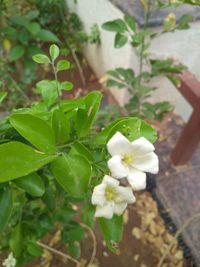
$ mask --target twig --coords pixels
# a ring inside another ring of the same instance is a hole
[[[71,52],[73,57],[78,69],[82,83],[85,88],[86,83],[84,75],[83,70],[80,63],[75,51],[72,47],[71,50]]]
[[[93,242],[93,249],[91,257],[89,262],[87,266],[90,266],[94,261],[97,251],[97,241],[95,235],[93,231],[88,225],[81,223],[80,225],[87,230],[90,234],[92,238]]]
[[[59,251],[47,245],[42,243],[39,241],[38,240],[37,244],[44,249],[45,249],[51,252],[60,256],[65,259],[70,260],[75,263],[78,264],[80,264],[80,262],[69,255],[61,252],[62,251]]]
[[[172,247],[174,244],[174,243],[178,237],[187,226],[197,219],[200,219],[200,213],[196,213],[187,220],[186,221],[176,233],[173,240],[171,242],[167,248],[165,252],[159,262],[157,266],[158,267],[162,267],[163,264]]]

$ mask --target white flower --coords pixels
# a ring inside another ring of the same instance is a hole
[[[101,184],[96,186],[94,189],[92,197],[92,203],[93,205],[97,205],[96,210],[95,217],[104,217],[108,219],[112,218],[113,214],[121,215],[126,208],[128,203],[133,203],[136,201],[132,191],[132,187],[124,187],[119,185],[119,181],[107,175],[105,175],[103,180]]]
[[[5,259],[2,265],[6,267],[15,267],[16,265],[16,260],[13,255],[13,253],[11,253],[7,256],[9,257]]]
[[[108,162],[108,166],[110,170],[113,177],[119,179],[127,177],[128,181],[134,190],[141,190],[146,188],[146,172],[154,174],[158,173],[159,168],[158,159],[157,155],[153,152],[155,149],[154,147],[146,138],[142,137],[132,142],[131,142],[124,136],[118,131],[109,141],[107,144],[107,148],[112,157]]]

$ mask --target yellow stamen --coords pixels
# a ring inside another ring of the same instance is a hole
[[[128,165],[130,165],[133,161],[134,160],[133,155],[124,155],[124,156],[122,160],[122,161]]]
[[[105,190],[105,196],[106,200],[110,201],[115,199],[117,195],[117,193],[114,188],[108,185]]]

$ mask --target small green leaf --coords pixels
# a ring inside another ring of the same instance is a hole
[[[115,41],[114,44],[115,48],[120,48],[124,46],[128,41],[128,37],[120,33],[117,33],[115,37]]]
[[[12,47],[9,53],[9,59],[10,61],[14,61],[20,58],[24,55],[25,51],[25,48],[23,46],[19,45],[16,46],[13,47],[13,49]]]
[[[60,41],[55,34],[48,30],[41,29],[37,34],[37,37],[42,41],[48,42],[52,42],[56,43],[60,42]]]
[[[27,250],[29,253],[31,255],[35,257],[39,257],[42,256],[43,252],[42,248],[38,245],[35,243],[37,242],[29,241],[27,245]]]
[[[91,174],[91,167],[89,163],[86,159],[87,158],[80,156],[82,155],[62,155],[64,156],[58,158],[56,161],[51,164],[51,168],[52,172],[58,183],[62,186],[64,190],[74,197],[78,197],[83,198],[85,195],[89,187]]]
[[[11,214],[13,205],[12,198],[12,193],[10,188],[9,187],[5,187],[0,189],[0,234],[3,231],[8,221]]]
[[[32,35],[36,35],[40,30],[41,29],[39,24],[35,22],[32,22],[28,24],[26,28],[27,28],[27,29]]]
[[[49,153],[53,153],[56,151],[55,140],[54,134],[52,129],[49,124],[45,121],[37,117],[30,114],[12,114],[10,118],[10,122],[13,127],[25,138],[32,144],[40,150]]]
[[[77,141],[75,142],[74,142],[72,146],[70,151],[70,155],[74,155],[76,154],[81,155],[87,158],[88,161],[94,161],[94,159],[91,153],[84,145]]]
[[[43,195],[45,191],[45,187],[43,182],[40,176],[36,173],[31,173],[28,175],[14,180],[14,182],[17,186],[21,188],[29,194],[36,197],[39,197]]]
[[[59,56],[59,51],[60,53],[59,47],[57,45],[53,44],[52,46],[51,44],[49,51],[51,58],[53,61]]]
[[[109,220],[104,218],[99,218],[99,223],[101,231],[103,234],[107,247],[114,253],[119,254],[119,250],[117,247],[119,242],[121,241],[123,229],[123,217],[114,215],[112,219]]]
[[[7,92],[0,92],[0,102],[1,104],[7,95]]]
[[[28,20],[32,20],[38,17],[39,15],[39,11],[37,10],[32,10],[28,12],[24,17],[28,19]]]
[[[14,142],[10,142],[0,145],[0,153],[1,157],[0,166],[0,183],[4,182],[24,176],[29,174],[39,169],[43,166],[56,159],[58,157],[55,155],[49,156],[26,145],[22,143],[13,141]],[[12,166],[12,169],[11,167],[7,166]]]
[[[135,32],[136,30],[137,23],[136,22],[134,18],[134,17],[127,15],[125,15],[124,18],[125,21],[132,31]]]
[[[11,234],[11,236],[9,240],[9,244],[12,252],[13,252],[16,257],[19,257],[23,249],[23,237],[21,224],[17,224],[19,225],[15,226]]]
[[[62,82],[60,85],[60,87],[62,90],[66,90],[69,91],[73,89],[73,84],[71,82],[65,81],[66,82]]]
[[[32,57],[35,62],[41,64],[49,64],[51,62],[48,56],[47,56],[43,54],[37,54]]]
[[[70,62],[66,60],[60,60],[59,62],[58,60],[57,67],[57,71],[59,71],[68,70],[70,67]]]
[[[102,28],[108,31],[117,32],[123,32],[127,30],[126,24],[125,24],[123,20],[119,19],[118,19],[111,21],[107,22],[102,25]]]

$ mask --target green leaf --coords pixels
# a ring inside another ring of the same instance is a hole
[[[28,20],[32,20],[38,17],[39,15],[39,11],[37,10],[32,10],[28,12],[24,17],[28,19]]]
[[[88,134],[93,123],[95,119],[95,117],[99,109],[102,97],[102,95],[101,93],[97,91],[94,91],[90,93],[84,98],[85,105],[85,109],[79,109],[77,113],[77,116],[75,124],[76,130],[79,136],[79,137],[83,137],[87,135]]]
[[[68,70],[70,67],[70,62],[66,60],[60,60],[59,62],[58,60],[57,67],[57,71],[59,71]]]
[[[95,211],[95,206],[90,204],[86,204],[88,205],[84,205],[81,210],[82,214],[81,215],[81,221],[90,227],[93,228],[95,223],[94,217]]]
[[[32,57],[35,62],[41,64],[49,64],[51,62],[48,56],[47,56],[43,54],[37,54]]]
[[[52,116],[52,128],[53,128],[57,144],[63,144],[67,141],[69,140],[70,134],[70,124],[69,120],[63,112],[59,110],[54,110]]]
[[[25,48],[23,46],[19,45],[16,45],[18,46],[14,46],[13,49],[12,47],[9,53],[9,57],[8,55],[10,61],[14,61],[20,58],[24,55],[25,51]]]
[[[17,226],[15,226],[12,232],[11,236],[9,240],[9,244],[12,252],[13,252],[16,257],[19,257],[23,249],[23,239],[22,228],[21,224],[17,224]]]
[[[37,37],[42,41],[48,42],[52,42],[56,43],[60,42],[60,41],[55,34],[48,30],[41,29],[37,34]]]
[[[128,37],[120,33],[117,33],[115,37],[115,41],[114,44],[115,48],[120,48],[124,46],[128,41]]]
[[[37,117],[30,114],[12,114],[10,118],[10,122],[13,127],[26,139],[32,144],[40,150],[49,153],[55,153],[56,149],[55,142],[55,137],[52,129],[47,122]]]
[[[134,18],[134,17],[127,15],[125,15],[124,18],[125,21],[132,31],[135,32],[136,30],[137,23],[136,22]]]
[[[37,242],[29,241],[27,245],[27,250],[29,253],[31,255],[35,257],[39,257],[42,256],[43,252],[42,248],[38,245],[35,243]]]
[[[109,220],[104,218],[99,218],[99,223],[101,231],[103,234],[107,247],[114,253],[119,254],[119,250],[117,248],[118,243],[121,241],[123,229],[123,217],[114,215],[112,219]]]
[[[2,103],[5,98],[6,97],[8,93],[6,92],[0,92],[0,103]]]
[[[78,197],[83,198],[85,195],[89,187],[91,174],[91,167],[89,163],[86,159],[86,158],[80,155],[62,155],[64,156],[58,158],[56,161],[51,164],[51,168],[52,172],[58,183],[62,186],[64,190],[74,197]]]
[[[193,16],[186,14],[184,14],[179,20],[177,27],[177,29],[181,30],[190,28],[190,27],[189,23],[193,21]]]
[[[39,197],[43,195],[45,191],[45,187],[43,182],[40,176],[36,173],[31,173],[23,177],[17,179],[13,181],[17,186],[21,188],[29,194],[36,197]]]
[[[54,155],[50,156],[43,153],[35,150],[29,146],[26,145],[22,143],[13,141],[14,142],[11,142],[0,145],[0,153],[1,157],[0,166],[0,183],[4,182],[24,176],[29,174],[39,169],[43,166],[56,159],[58,157]],[[10,167],[8,166],[12,166],[12,168]]]
[[[84,145],[77,141],[74,143],[73,144],[70,151],[70,155],[74,155],[76,154],[81,155],[87,158],[88,161],[94,161],[94,159],[91,153]]]
[[[39,24],[35,22],[30,22],[32,23],[29,23],[26,27],[29,32],[33,35],[36,35],[41,29]]]
[[[10,187],[5,187],[0,189],[0,234],[3,231],[10,217],[12,210],[13,205],[12,198],[12,193]]]
[[[94,137],[93,141],[95,144],[102,145],[106,144],[111,137],[118,131],[122,133],[124,135],[131,141],[143,136],[143,137],[147,138],[150,142],[154,143],[155,142],[157,138],[157,134],[155,130],[148,124],[143,121],[143,120],[136,118],[126,117],[128,118],[118,119],[109,125]]]
[[[60,87],[62,90],[66,90],[69,91],[73,89],[73,84],[71,82],[65,81],[66,82],[62,82],[60,85]]]
[[[47,106],[49,107],[56,103],[58,97],[56,88],[56,84],[52,81],[48,80],[42,80],[36,84],[36,91],[41,94],[44,101]]]
[[[59,51],[60,53],[59,47],[57,45],[53,44],[52,46],[51,44],[49,51],[51,58],[53,61],[59,56]]]
[[[126,24],[125,24],[123,20],[119,19],[118,19],[111,21],[107,22],[102,25],[102,28],[108,31],[117,32],[123,32],[127,30]]]

